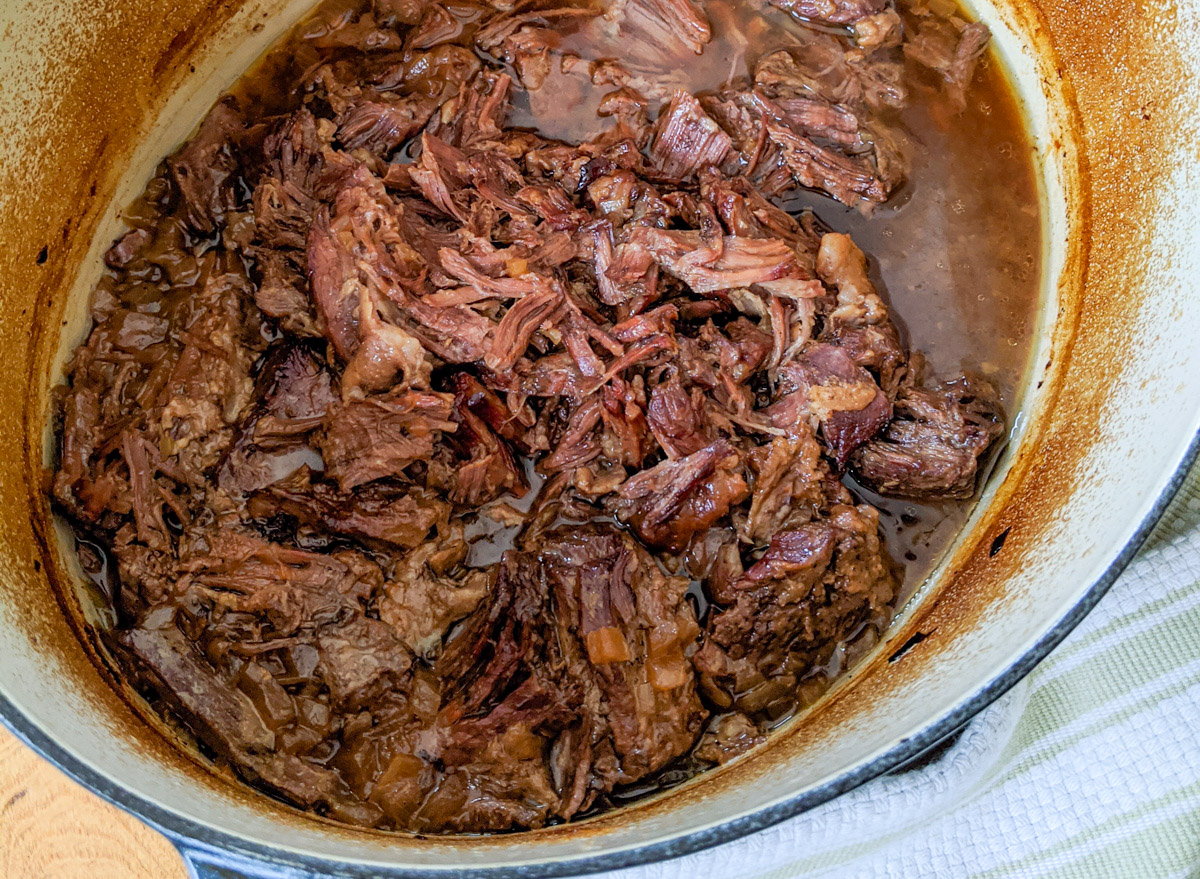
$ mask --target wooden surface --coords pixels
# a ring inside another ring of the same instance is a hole
[[[9,879],[185,879],[187,873],[176,850],[159,834],[77,785],[33,753],[0,726],[0,878]]]

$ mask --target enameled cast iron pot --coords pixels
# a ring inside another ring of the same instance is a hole
[[[221,90],[310,7],[312,0],[6,0],[0,12],[0,454],[0,719],[69,775],[170,835],[200,876],[537,876],[579,873],[674,856],[743,835],[823,802],[907,760],[946,736],[1030,670],[1095,604],[1143,540],[1195,455],[1200,413],[1200,212],[1197,122],[1200,117],[1200,1],[978,0],[971,10],[993,28],[996,48],[1018,86],[1038,151],[1046,222],[1042,308],[1030,375],[1014,435],[970,523],[930,583],[910,604],[879,648],[816,708],[751,756],[657,797],[578,824],[504,836],[419,838],[336,826],[228,782],[183,753],[126,700],[87,635],[88,606],[43,495],[44,468],[49,460],[48,391],[60,378],[65,351],[86,333],[86,298],[101,270],[101,254],[118,229],[117,210],[138,195],[158,162],[187,136]]]

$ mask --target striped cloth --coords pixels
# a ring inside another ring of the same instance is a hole
[[[1159,879],[1200,876],[1200,471],[1197,467],[1137,559],[1083,623],[1021,683],[977,717],[942,757],[922,769],[884,776],[824,806],[748,838],[679,860],[616,872],[611,879],[768,879],[890,877],[1109,879]]]

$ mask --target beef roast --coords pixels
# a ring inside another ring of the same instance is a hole
[[[770,0],[780,12],[685,0],[623,0],[606,4],[359,0],[325,5],[264,64],[264,78],[218,103],[129,211],[131,226],[106,252],[87,339],[73,353],[57,402],[53,501],[80,531],[81,559],[111,553],[112,652],[146,697],[231,771],[297,806],[350,823],[416,833],[510,831],[562,822],[746,752],[836,669],[846,643],[885,623],[900,579],[880,541],[878,510],[857,502],[847,473],[876,492],[916,500],[970,497],[1005,424],[997,393],[981,378],[926,384],[866,256],[842,228],[895,198],[919,143],[906,127],[926,116],[953,125],[987,40],[987,28],[930,9],[871,0]],[[866,214],[847,222],[832,198]],[[911,97],[928,103],[899,119]]]

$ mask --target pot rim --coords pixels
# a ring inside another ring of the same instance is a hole
[[[744,837],[806,812],[902,765],[950,735],[1021,680],[1063,640],[1099,602],[1147,540],[1200,457],[1200,435],[1195,434],[1167,483],[1131,537],[1088,591],[1042,634],[1035,644],[959,706],[875,758],[834,779],[768,808],[681,836],[617,851],[564,861],[484,868],[418,868],[338,862],[322,857],[290,853],[270,845],[237,837],[197,822],[147,800],[133,790],[113,781],[67,751],[53,736],[32,722],[0,691],[0,722],[43,758],[89,790],[162,832],[178,847],[187,862],[196,854],[203,860],[229,855],[245,860],[248,867],[309,871],[340,877],[404,876],[408,879],[441,879],[451,873],[466,879],[535,879],[586,874],[669,860]]]

